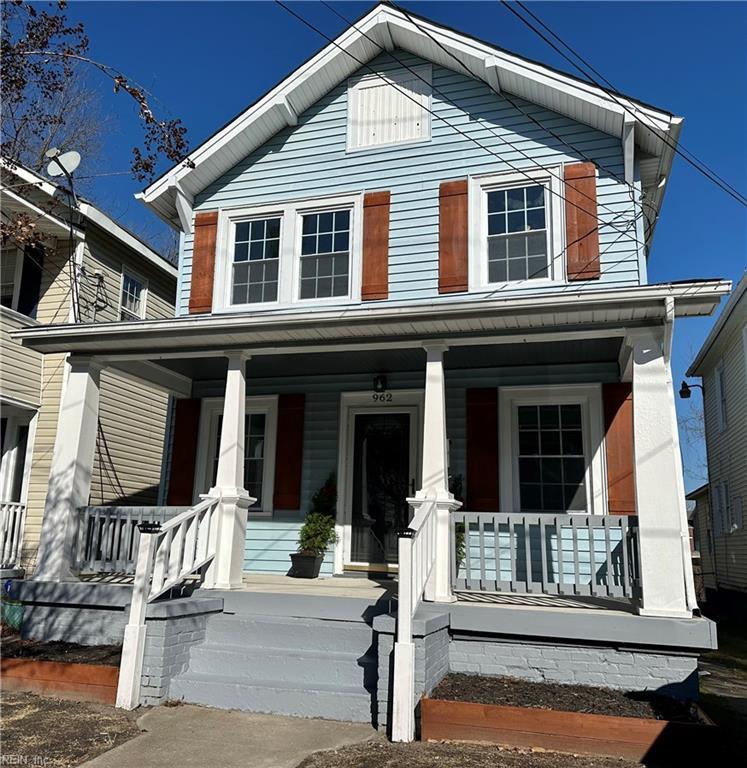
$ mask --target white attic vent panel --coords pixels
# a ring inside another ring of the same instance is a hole
[[[374,74],[350,80],[348,92],[348,150],[354,150],[430,139],[431,65],[424,65],[405,70],[378,75]]]

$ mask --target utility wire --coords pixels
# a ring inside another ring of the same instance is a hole
[[[613,84],[606,78],[519,0],[515,0],[516,4],[542,26],[553,37],[587,67],[590,71],[607,84],[608,88],[603,86],[533,24],[512,7],[508,0],[499,0],[503,6],[543,40],[586,78],[603,91],[620,106],[627,110],[633,110],[638,113],[640,121],[666,145],[709,180],[747,208],[747,197],[683,146],[674,142],[663,132],[650,122],[648,116],[633,103],[624,104],[613,91],[617,91]]]

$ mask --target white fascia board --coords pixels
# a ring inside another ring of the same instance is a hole
[[[429,51],[433,60],[444,57],[444,53],[423,30],[427,30],[443,46],[485,72],[489,81],[499,81],[502,72],[562,93],[613,115],[621,138],[625,111],[641,114],[659,130],[667,132],[671,121],[669,114],[618,95],[613,99],[600,88],[478,41],[419,18],[416,26],[403,13],[389,6],[379,4],[368,15],[344,31],[334,40],[226,126],[194,150],[188,157],[157,180],[136,197],[152,208],[176,181],[183,182],[184,189],[196,194],[230,168],[217,162],[215,170],[203,177],[199,167],[239,135],[245,135],[256,122],[290,98],[296,114],[311,106],[307,95],[314,90],[304,87],[310,79],[321,75],[327,66],[337,63],[335,81],[340,83],[360,65],[348,55],[356,48],[356,58],[365,63],[379,52],[367,38],[371,38],[386,49],[389,44],[412,50]],[[156,211],[160,216],[167,217],[166,211]],[[167,208],[173,208],[173,201],[168,201]],[[454,69],[457,63],[453,60],[450,65]],[[176,217],[170,218],[172,225]]]
[[[153,265],[176,280],[178,270],[170,264],[157,253],[142,242],[116,222],[89,203],[81,202],[79,206],[80,212],[84,216],[128,247],[135,251]]]
[[[620,326],[619,314],[625,307],[632,311],[639,307],[655,306],[659,312],[651,322],[663,322],[665,311],[665,298],[675,299],[675,312],[680,303],[684,315],[710,314],[730,288],[731,282],[718,280],[701,283],[666,284],[639,288],[570,292],[558,295],[526,297],[508,300],[430,301],[419,304],[409,303],[393,307],[332,310],[311,312],[277,312],[255,317],[249,314],[192,316],[127,322],[114,322],[85,325],[58,325],[14,331],[11,335],[33,348],[37,341],[41,344],[56,340],[63,345],[76,341],[101,342],[129,333],[142,339],[143,343],[156,342],[160,334],[175,332],[182,335],[194,330],[236,333],[247,330],[261,331],[295,327],[309,328],[342,321],[349,323],[367,323],[374,334],[379,322],[396,321],[402,319],[421,320],[436,315],[440,324],[452,317],[504,314],[520,317],[523,312],[572,312],[596,305],[607,305],[617,311],[613,325]]]

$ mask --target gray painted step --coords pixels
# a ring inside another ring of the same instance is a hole
[[[250,684],[237,682],[235,676],[222,676],[187,672],[172,681],[169,693],[171,699],[183,699],[188,702],[226,709],[234,709],[287,715],[369,723],[372,719],[372,695],[357,687],[315,684],[313,688],[298,687],[271,681],[260,681]]]
[[[211,617],[207,624],[206,644],[230,645],[248,648],[269,648],[299,651],[321,651],[365,654],[373,644],[374,634],[371,626],[361,623],[300,618],[245,616],[223,614]]]
[[[317,683],[364,688],[374,691],[377,677],[377,658],[375,654],[363,654],[321,651],[291,651],[287,649],[261,648],[205,643],[190,650],[189,672],[195,674],[232,676],[237,682],[246,683],[269,680],[286,683],[295,683],[303,687],[313,687]]]

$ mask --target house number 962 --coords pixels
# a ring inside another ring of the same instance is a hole
[[[384,393],[373,393],[372,398],[374,402],[392,402],[393,397],[391,392],[386,392]]]

